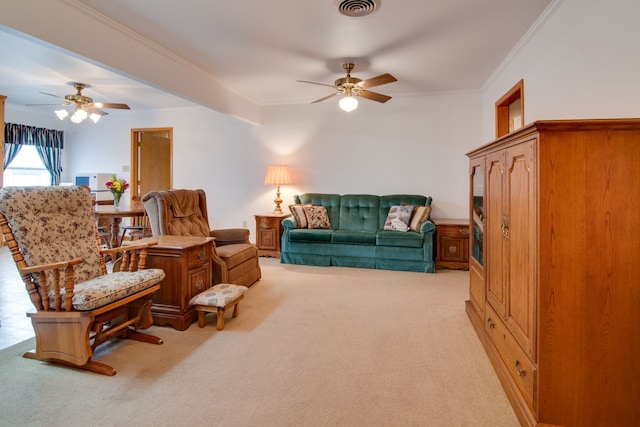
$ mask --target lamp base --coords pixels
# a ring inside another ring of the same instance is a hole
[[[280,191],[280,187],[279,185],[277,186],[276,199],[274,199],[274,204],[275,202],[276,206],[273,213],[276,214],[282,214],[283,212],[280,206],[282,202],[282,200],[280,196],[281,195]]]

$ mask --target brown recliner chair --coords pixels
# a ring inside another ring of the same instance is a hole
[[[195,236],[210,236],[215,238],[212,263],[213,271],[213,283],[227,283],[250,286],[261,278],[261,272],[257,248],[249,240],[249,230],[241,228],[210,230],[208,220],[206,197],[204,190],[176,189],[177,190],[155,191],[145,194],[142,199],[146,211],[148,215],[153,236],[164,235]]]

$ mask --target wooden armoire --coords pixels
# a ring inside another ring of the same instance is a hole
[[[640,119],[537,121],[470,152],[470,293],[466,311],[522,425],[569,426],[640,426]]]

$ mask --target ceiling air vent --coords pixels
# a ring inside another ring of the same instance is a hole
[[[336,0],[336,6],[339,12],[344,15],[350,17],[362,17],[367,15],[373,12],[378,6],[380,0]]]

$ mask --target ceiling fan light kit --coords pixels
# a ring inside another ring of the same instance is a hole
[[[383,103],[387,102],[392,97],[367,90],[368,88],[382,85],[398,81],[395,77],[387,73],[365,80],[355,77],[351,77],[351,72],[355,66],[353,63],[344,63],[343,68],[347,74],[346,77],[336,79],[333,85],[302,80],[298,80],[298,82],[320,85],[334,88],[337,92],[314,101],[311,103],[317,103],[333,97],[340,94],[344,94],[344,97],[339,100],[339,107],[346,112],[352,111],[358,107],[358,100],[354,97],[361,97],[378,102]]]
[[[350,112],[357,108],[358,104],[358,101],[352,96],[348,95],[340,99],[339,104],[340,109],[341,109],[346,112]]]
[[[108,114],[100,109],[104,108],[125,109],[131,109],[127,104],[117,103],[94,103],[92,98],[82,95],[81,91],[88,86],[83,83],[72,83],[77,92],[74,94],[64,96],[65,104],[62,104],[63,107],[74,107],[74,111],[70,118],[70,121],[77,124],[83,122],[87,117],[95,123],[97,123],[101,117]],[[56,115],[60,120],[64,120],[69,115],[69,111],[64,109],[59,109],[54,111]],[[60,98],[59,96],[43,92],[43,94]],[[33,105],[53,105],[51,104],[30,104]]]

